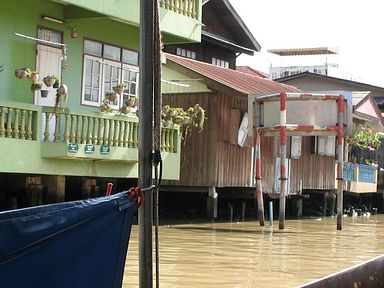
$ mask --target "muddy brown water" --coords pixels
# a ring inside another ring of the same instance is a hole
[[[278,230],[278,223],[274,222],[273,226],[260,227],[258,222],[211,223],[159,226],[160,250],[160,288],[187,287],[294,287],[361,263],[376,256],[384,254],[384,215],[344,217],[344,228],[341,232],[336,230],[336,217],[318,218],[286,221],[286,230]],[[123,287],[139,287],[138,273],[138,227],[133,225],[123,281]]]

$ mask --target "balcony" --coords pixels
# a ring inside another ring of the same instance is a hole
[[[0,154],[0,162],[4,163],[0,168],[0,172],[48,174],[73,175],[85,176],[89,175],[89,169],[95,169],[95,160],[102,172],[103,166],[128,167],[132,170],[129,176],[118,171],[106,173],[110,176],[120,177],[124,175],[128,177],[137,177],[138,149],[138,119],[135,115],[129,116],[108,114],[100,112],[73,111],[67,108],[59,110],[55,113],[52,107],[43,107],[17,102],[0,101],[0,150],[10,152]],[[172,169],[164,172],[164,179],[178,179],[179,175],[180,155],[180,138],[179,128],[177,126],[170,128],[162,127],[161,150],[166,168],[167,162]],[[78,164],[74,170],[68,165],[68,161]],[[50,170],[53,165],[55,171]]]
[[[346,191],[350,192],[359,193],[368,193],[377,192],[377,183],[378,171],[377,167],[369,165],[359,164],[354,164],[349,162],[345,162],[343,172],[344,178],[346,181]]]

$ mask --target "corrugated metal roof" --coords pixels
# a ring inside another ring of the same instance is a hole
[[[263,78],[238,71],[226,68],[219,67],[215,65],[186,58],[170,54],[166,54],[167,59],[173,62],[219,83],[244,94],[257,94],[287,92],[301,92],[301,90],[293,86],[280,83],[269,79]]]
[[[248,66],[236,66],[236,70],[245,73],[247,73],[254,76],[258,76],[262,78],[268,78],[268,74],[261,71],[260,71]]]
[[[270,49],[266,51],[280,56],[293,56],[314,55],[321,55],[334,54],[338,54],[338,52],[337,48],[319,47],[315,47],[317,48],[298,48],[278,49]]]

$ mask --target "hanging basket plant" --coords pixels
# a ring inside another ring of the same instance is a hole
[[[35,82],[31,84],[31,90],[34,92],[40,90],[42,87],[42,83],[40,82]]]
[[[23,78],[29,77],[29,76],[31,72],[32,71],[28,68],[23,68],[19,69],[16,69],[15,72],[15,76],[20,79],[25,79]]]
[[[68,93],[68,89],[66,85],[65,84],[61,84],[59,88],[57,89],[55,103],[54,109],[54,113],[56,113],[59,107],[65,107],[66,103],[67,103]]]
[[[173,124],[178,124],[181,128],[183,140],[186,140],[188,136],[189,136],[193,129],[197,129],[198,132],[201,132],[203,130],[205,121],[207,119],[205,116],[205,111],[198,103],[193,107],[189,107],[186,111],[182,108],[173,108],[168,105],[164,106],[162,110],[162,122],[164,127],[168,127]]]
[[[39,78],[39,73],[36,71],[32,71],[29,75],[29,79],[30,79],[32,83],[34,83],[38,82]]]
[[[47,76],[43,78],[43,80],[44,84],[48,87],[52,87],[55,83],[56,81],[56,77],[52,75],[47,75]]]
[[[124,89],[126,86],[126,84],[119,84],[113,87],[114,92],[115,92],[121,95],[123,93]]]

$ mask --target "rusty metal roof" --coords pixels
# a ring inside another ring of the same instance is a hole
[[[248,66],[236,66],[236,70],[241,72],[250,74],[254,76],[258,76],[262,78],[268,78],[268,74],[261,71]]]
[[[253,94],[288,92],[301,92],[301,90],[293,86],[276,82],[272,80],[252,75],[231,69],[219,67],[215,65],[190,59],[166,53],[167,61],[171,61],[198,74],[199,74],[218,83],[224,85],[241,93],[246,95]]]

